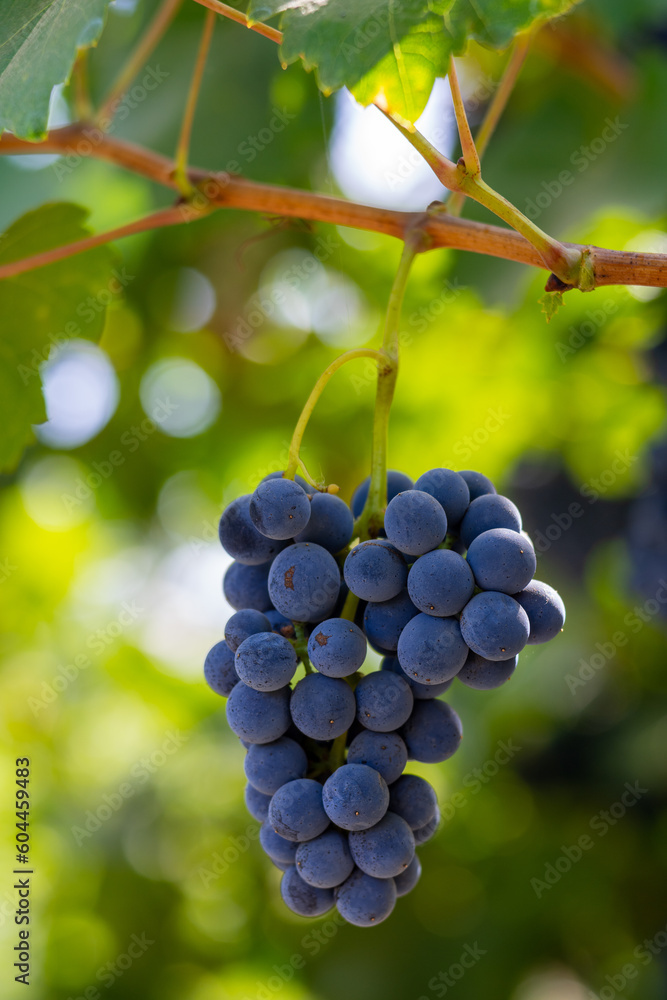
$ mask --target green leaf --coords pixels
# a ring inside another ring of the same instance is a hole
[[[67,80],[79,49],[95,45],[103,29],[108,0],[4,0],[0,6],[0,129],[12,130],[17,136],[31,140],[42,139],[46,132],[51,91],[54,86]]]
[[[563,14],[579,0],[404,0],[251,0],[247,14],[251,21],[261,21],[282,13],[283,40],[280,55],[285,65],[301,59],[306,69],[315,71],[318,87],[327,94],[344,86],[349,87],[360,102],[366,105],[380,98],[390,111],[413,123],[425,106],[436,77],[445,75],[450,54],[462,52],[470,38],[493,48],[504,48],[518,32],[527,28],[536,20]]]
[[[72,338],[96,339],[102,334],[112,278],[113,252],[107,247],[100,247],[0,282],[0,424],[3,430],[0,440],[0,470],[11,468],[18,462],[24,448],[32,439],[31,425],[45,421],[46,416],[41,386],[40,368],[53,348]],[[90,231],[83,226],[89,212],[75,204],[57,203],[43,206],[22,216],[0,238],[0,264],[23,258],[86,237]]]

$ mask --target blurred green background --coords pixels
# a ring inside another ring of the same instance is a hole
[[[352,346],[375,345],[400,246],[387,238],[319,225],[286,227],[245,213],[219,211],[204,221],[119,243],[117,274],[100,348],[80,340],[53,354],[43,371],[50,419],[0,492],[0,613],[2,620],[3,864],[3,998],[25,995],[10,969],[16,937],[11,887],[14,757],[31,757],[33,816],[33,997],[175,1000],[380,1000],[385,997],[526,1000],[667,998],[667,661],[661,580],[667,579],[666,452],[651,459],[651,447],[664,436],[666,299],[657,289],[605,288],[584,296],[573,292],[548,326],[538,304],[546,276],[506,262],[442,250],[419,257],[409,285],[402,322],[402,364],[391,428],[390,465],[415,476],[436,465],[480,469],[519,505],[540,552],[538,576],[561,589],[569,612],[565,632],[547,647],[528,647],[510,684],[493,693],[454,686],[448,696],[464,722],[463,748],[443,765],[413,768],[436,785],[446,822],[421,852],[423,880],[381,927],[361,931],[329,916],[310,922],[290,914],[278,897],[279,874],[258,849],[257,826],[243,808],[243,751],[225,725],[224,704],[202,681],[202,660],[230,615],[219,590],[226,559],[215,539],[222,506],[283,463],[294,422],[316,376],[337,353]],[[487,180],[558,238],[624,249],[666,250],[667,22],[663,0],[594,0],[539,36],[484,163]],[[413,209],[424,208],[440,191],[377,113],[356,111],[347,94],[324,99],[299,65],[282,72],[271,43],[230,23],[217,23],[195,126],[192,161],[216,170],[235,160],[248,177]],[[88,206],[95,230],[120,224],[169,201],[170,194],[100,161],[0,158],[0,229],[44,201],[70,200]],[[369,467],[373,374],[360,362],[339,372],[321,400],[306,435],[305,462],[347,498]],[[114,133],[171,154],[204,15],[188,4],[148,64],[167,76],[114,127]],[[116,2],[91,67],[93,92],[102,94],[154,5]],[[506,58],[474,47],[460,65],[473,120],[481,115]],[[456,153],[448,89],[438,86],[422,122],[444,152]],[[68,120],[67,90],[51,102],[54,122]],[[592,845],[577,858],[575,845],[587,834]]]

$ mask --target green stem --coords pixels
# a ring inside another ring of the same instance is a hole
[[[383,341],[381,351],[382,363],[378,362],[377,387],[373,426],[371,472],[371,479],[367,501],[354,529],[360,538],[376,537],[382,527],[386,497],[388,431],[389,416],[398,372],[399,348],[399,326],[402,303],[411,265],[420,248],[414,238],[406,240],[390,295],[385,322]]]
[[[204,70],[216,19],[216,15],[212,11],[207,10],[188,95],[175,156],[174,180],[185,197],[191,197],[195,190],[188,177],[187,171],[191,133]]]
[[[359,598],[350,591],[349,591],[345,600],[340,616],[343,619],[350,621],[354,621],[359,602]]]
[[[297,655],[304,667],[306,674],[310,674],[312,670],[307,650],[308,641],[305,632],[304,623],[294,622],[295,636],[297,637],[291,641]]]
[[[345,763],[345,756],[347,737],[347,731],[334,740],[330,751],[329,760],[329,768],[332,773]]]
[[[374,358],[379,363],[384,360],[383,356],[380,352],[370,349],[356,349],[345,353],[334,360],[319,377],[308,398],[296,425],[290,445],[287,465],[283,478],[294,479],[300,460],[300,449],[302,441],[308,422],[317,402],[330,378],[337,370],[349,361],[362,357]]]

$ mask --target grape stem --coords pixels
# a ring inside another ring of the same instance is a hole
[[[196,189],[188,177],[188,161],[192,128],[205,66],[216,21],[215,15],[211,10],[207,10],[188,95],[175,156],[174,180],[184,197],[189,198],[195,193]]]
[[[290,640],[300,661],[303,664],[306,674],[312,673],[312,667],[309,659],[307,650],[308,640],[306,636],[304,624],[299,622],[293,622],[296,639]]]
[[[349,351],[336,358],[324,371],[318,379],[309,396],[297,422],[290,445],[287,465],[283,478],[294,479],[300,462],[300,449],[302,441],[308,422],[318,400],[332,375],[347,362],[363,357],[373,358],[378,361],[378,365],[384,360],[384,356],[381,352],[371,349],[362,348]]]

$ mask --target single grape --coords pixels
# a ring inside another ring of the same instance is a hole
[[[345,732],[353,722],[356,712],[356,704],[354,694],[349,686],[344,680],[330,677],[317,673],[311,673],[300,680],[291,695],[290,708],[293,721],[298,730],[311,738],[323,741],[333,739]]]
[[[292,621],[273,608],[266,611],[266,616],[270,623],[273,631],[288,638],[294,638],[295,632]]]
[[[265,853],[274,861],[279,862],[283,865],[291,865],[295,863],[295,857],[298,846],[296,842],[288,840],[277,834],[268,821],[265,821],[260,828],[259,838],[260,844]]]
[[[444,540],[447,530],[447,517],[440,503],[429,494],[415,489],[402,492],[392,499],[385,510],[384,527],[389,541],[402,552],[411,556],[419,556],[435,548]]]
[[[266,615],[254,609],[241,609],[229,618],[225,626],[225,638],[230,649],[235,652],[244,640],[253,634],[272,631],[271,623]]]
[[[293,677],[298,665],[297,656],[291,643],[285,637],[269,631],[251,635],[241,643],[235,655],[235,667],[238,675],[244,683],[258,691],[276,691],[286,686]]]
[[[251,745],[246,756],[244,766],[246,776],[251,785],[266,795],[272,795],[284,784],[292,780],[305,777],[308,766],[307,756],[303,748],[295,741],[287,737],[283,737],[272,743]]]
[[[415,561],[409,572],[407,585],[409,595],[413,603],[421,612],[438,617],[444,617],[458,614],[471,598],[475,587],[473,573],[465,559],[460,555],[448,549],[438,549],[422,556]]]
[[[413,488],[414,484],[412,479],[403,473],[395,470],[388,470],[387,475],[387,502],[391,501],[397,494],[403,490],[409,490]],[[370,477],[367,477],[357,488],[353,495],[351,505],[353,514],[355,518],[360,516],[363,511],[368,495],[370,484]]]
[[[267,538],[258,531],[250,518],[250,495],[243,495],[230,503],[223,513],[219,523],[219,539],[225,551],[240,563],[248,565],[258,565],[271,560],[284,546],[284,542]]]
[[[408,593],[405,589],[393,599],[383,602],[368,602],[365,609],[363,619],[363,627],[368,640],[374,648],[383,653],[394,653],[397,648],[400,635],[407,623],[419,613],[417,608],[412,604]]]
[[[518,660],[518,655],[504,660],[494,661],[483,658],[471,650],[464,665],[457,675],[457,679],[468,687],[479,690],[488,690],[497,688],[510,679],[516,667]]]
[[[279,835],[291,841],[306,841],[318,836],[329,826],[329,818],[323,807],[323,788],[316,780],[301,778],[288,782],[280,787],[273,796],[269,808],[268,822]]]
[[[362,665],[366,657],[367,647],[366,639],[360,628],[352,622],[339,618],[332,618],[324,621],[314,628],[308,642],[308,654],[312,664],[317,670],[328,677],[341,678],[355,673]]]
[[[314,839],[298,845],[295,860],[298,871],[304,881],[317,888],[333,888],[341,884],[353,871],[354,865],[348,844],[348,837],[339,830],[330,827]]]
[[[438,805],[435,791],[428,781],[418,776],[411,774],[404,774],[393,784],[390,790],[390,811],[401,817],[409,826],[411,830],[419,829],[429,822],[435,817]]]
[[[444,761],[453,755],[460,746],[462,735],[461,721],[455,711],[447,703],[437,700],[415,701],[412,715],[401,731],[410,758],[425,763],[436,763]]]
[[[397,894],[393,878],[379,879],[368,875],[356,868],[352,875],[334,892],[338,910],[342,917],[354,926],[369,927],[380,923],[390,915],[394,908]]]
[[[447,681],[437,684],[422,684],[411,678],[404,672],[397,658],[388,656],[383,658],[380,669],[389,671],[405,678],[409,683],[415,699],[431,699],[437,697],[449,689],[453,682],[453,678]]]
[[[566,618],[565,606],[558,592],[548,585],[533,579],[523,590],[513,595],[515,600],[522,606],[528,616],[530,627],[528,644],[538,644],[546,642],[554,638],[562,629]]]
[[[292,538],[306,527],[309,521],[311,507],[309,497],[300,485],[290,479],[274,478],[260,483],[251,496],[248,509],[250,518],[254,526],[262,535],[272,539],[284,540]]]
[[[496,490],[491,480],[479,472],[468,470],[460,470],[459,474],[465,481],[468,486],[470,495],[470,501],[473,501],[482,495],[491,494],[495,494]]]
[[[490,591],[475,595],[461,613],[460,625],[463,638],[471,650],[487,659],[497,661],[507,660],[520,652],[528,641],[530,626],[527,614],[518,602],[505,593]]]
[[[424,614],[419,614],[406,625],[399,639],[397,654],[400,665],[407,676],[423,684],[440,684],[453,678],[464,664],[468,653],[468,648],[462,636],[459,622],[454,618],[437,618]]]
[[[354,521],[352,513],[347,505],[340,497],[333,494],[314,492],[311,498],[310,520],[306,526],[295,538],[295,542],[310,542],[321,546],[333,554],[337,553],[349,543],[352,537]]]
[[[240,682],[233,689],[227,701],[226,712],[228,723],[233,732],[242,739],[252,744],[273,742],[285,734],[291,722],[289,710],[289,689],[286,687],[276,691],[260,692]]]
[[[404,819],[389,810],[377,824],[366,830],[351,832],[349,836],[349,849],[356,866],[367,874],[377,878],[389,878],[400,874],[406,870],[414,857],[415,843],[411,828]]]
[[[415,483],[415,489],[428,493],[440,503],[445,512],[449,529],[451,530],[459,524],[465,513],[470,502],[470,493],[467,483],[460,474],[449,469],[437,468],[424,473]]]
[[[363,677],[357,685],[354,692],[357,706],[357,719],[368,730],[383,733],[392,732],[405,723],[411,714],[414,698],[407,680],[391,672],[376,671]]]
[[[204,665],[204,675],[207,683],[212,690],[223,697],[228,697],[239,679],[234,666],[234,655],[224,640],[215,644],[207,654]]]
[[[286,869],[282,878],[280,890],[283,901],[291,910],[299,915],[307,917],[315,917],[320,916],[329,911],[334,906],[334,899],[333,890],[316,888],[307,884],[301,877],[293,865]]]
[[[460,534],[462,542],[468,548],[476,537],[490,529],[502,528],[516,532],[522,532],[522,521],[520,513],[515,504],[506,497],[494,493],[481,495],[471,503],[464,517],[460,527]]]
[[[441,818],[439,809],[436,808],[436,812],[433,818],[423,826],[413,831],[416,846],[420,846],[430,840],[434,835],[439,827]]]
[[[396,732],[382,733],[364,729],[353,737],[348,749],[347,764],[357,763],[371,767],[380,773],[388,786],[401,776],[407,762],[407,749],[402,738]]]
[[[514,594],[528,586],[536,569],[536,558],[532,543],[524,536],[512,530],[499,528],[485,531],[474,539],[468,550],[467,559],[479,587],[488,591],[498,591],[508,594]]]
[[[401,897],[409,893],[416,885],[420,878],[422,871],[421,864],[416,854],[407,869],[403,872],[394,878],[397,896]]]
[[[223,590],[224,596],[229,605],[236,610],[251,608],[261,612],[267,612],[271,607],[271,601],[268,590],[268,579],[271,563],[254,566],[250,566],[237,562],[233,562],[226,571],[223,582]]]
[[[339,594],[341,577],[337,563],[330,552],[318,545],[310,543],[295,543],[282,551],[271,566],[268,588],[271,599],[276,609],[293,621],[304,622],[319,622],[331,616]]]
[[[253,818],[259,822],[263,822],[267,819],[269,806],[272,797],[258,791],[252,785],[248,784],[245,789],[244,796],[246,807]]]
[[[378,822],[386,812],[389,800],[389,791],[384,780],[378,771],[365,765],[352,763],[341,766],[328,778],[324,785],[322,795],[324,808],[328,816],[337,826],[349,831],[366,829]]]
[[[358,597],[364,600],[378,602],[390,600],[400,593],[405,587],[408,575],[408,568],[402,553],[385,539],[370,539],[355,546],[346,557],[344,568],[345,581],[350,590]]]

